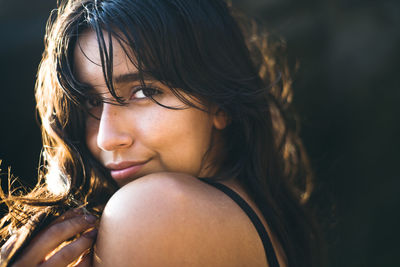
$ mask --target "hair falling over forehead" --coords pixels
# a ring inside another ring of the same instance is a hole
[[[124,100],[118,97],[113,85],[113,42],[117,42],[137,69],[142,82],[149,76],[165,85],[184,103],[191,107],[206,110],[212,105],[216,106],[228,116],[230,123],[223,131],[225,157],[214,179],[228,179],[236,177],[254,199],[257,205],[268,220],[272,231],[276,234],[287,256],[290,266],[315,266],[316,232],[303,207],[312,190],[311,173],[306,154],[298,135],[296,119],[290,105],[292,100],[291,82],[285,60],[280,58],[282,43],[272,42],[255,24],[236,12],[222,0],[59,0],[59,7],[50,14],[45,37],[45,50],[39,68],[36,85],[37,109],[42,128],[43,146],[43,162],[37,186],[26,195],[2,194],[3,200],[9,207],[9,214],[3,218],[1,234],[5,238],[25,225],[32,225],[27,231],[31,233],[42,226],[30,223],[29,216],[35,214],[57,215],[71,207],[85,205],[89,210],[99,212],[117,187],[106,170],[90,153],[85,143],[85,119],[88,115],[84,103],[89,93],[89,88],[75,77],[73,51],[79,44],[79,36],[88,31],[96,32],[103,75],[111,95],[123,106]]]

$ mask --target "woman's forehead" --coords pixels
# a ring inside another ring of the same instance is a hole
[[[93,87],[105,84],[102,62],[102,57],[104,57],[104,52],[100,53],[99,42],[96,32],[92,30],[88,30],[80,34],[74,48],[74,73],[79,81],[92,86]],[[120,42],[114,37],[111,37],[112,45],[112,60],[113,64],[112,69],[113,77],[124,77],[128,76],[132,77],[132,74],[138,73],[138,70],[132,62],[132,58],[126,54],[127,49],[122,47]],[[108,32],[103,31],[103,35],[106,52],[110,55],[109,52],[110,39]]]

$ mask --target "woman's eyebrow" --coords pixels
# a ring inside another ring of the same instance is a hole
[[[118,84],[125,83],[129,83],[134,82],[142,80],[141,79],[149,81],[154,81],[155,79],[151,76],[147,74],[140,74],[137,72],[133,73],[130,73],[119,75],[114,78],[115,83]]]

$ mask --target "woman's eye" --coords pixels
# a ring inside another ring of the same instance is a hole
[[[87,98],[87,99],[85,103],[86,108],[91,109],[101,106],[103,103],[104,102],[100,99],[95,97],[91,97]]]
[[[148,87],[142,87],[135,89],[135,90],[132,95],[131,99],[141,99],[150,98],[154,97],[154,96],[162,93],[163,92],[159,90],[154,88]]]

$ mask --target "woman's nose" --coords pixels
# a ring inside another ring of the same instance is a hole
[[[124,119],[124,111],[125,107],[106,103],[104,103],[102,113],[100,119],[98,131],[97,136],[97,144],[99,148],[105,151],[111,151],[126,148],[133,144],[133,138],[129,130],[130,122]]]

